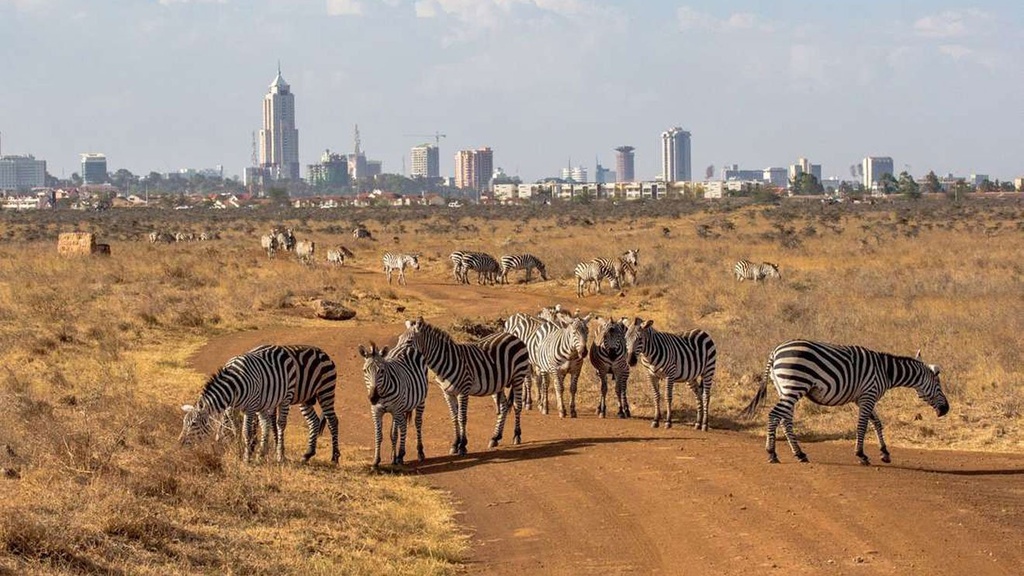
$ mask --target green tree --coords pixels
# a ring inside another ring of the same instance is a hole
[[[273,204],[284,206],[289,205],[289,196],[287,188],[277,187],[272,187],[268,189],[266,194]]]
[[[878,182],[879,189],[883,194],[888,195],[896,193],[899,189],[899,183],[893,175],[889,173],[883,173]]]
[[[993,184],[990,180],[986,178],[979,184],[977,190],[980,192],[992,192],[998,190],[997,186]]]
[[[908,198],[913,199],[919,199],[921,196],[921,192],[917,183],[909,173],[903,170],[900,175],[898,181],[898,189],[899,193]]]
[[[940,182],[934,171],[929,171],[925,177],[925,181],[921,187],[921,191],[924,193],[938,193],[942,191],[942,187]]]
[[[824,194],[824,188],[814,175],[806,172],[804,172],[795,176],[790,182],[791,189],[794,195],[820,195]]]
[[[948,198],[953,201],[958,202],[965,199],[970,193],[974,191],[972,187],[963,179],[959,179],[950,186],[946,193]]]

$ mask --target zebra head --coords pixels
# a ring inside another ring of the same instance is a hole
[[[420,266],[418,260],[419,254],[408,255],[408,262],[411,267],[415,270],[419,270]]]
[[[547,281],[548,277],[546,272],[546,268],[544,264],[538,261],[536,265],[536,269],[538,270],[542,280]]]
[[[569,318],[564,328],[570,335],[573,347],[576,350],[578,357],[582,359],[587,357],[588,349],[587,345],[589,334],[589,321],[591,316],[589,315],[582,317],[576,315]]]
[[[370,342],[370,350],[366,350],[361,344],[358,348],[360,356],[364,358],[363,373],[369,401],[371,405],[375,405],[380,401],[380,396],[378,387],[379,381],[380,369],[389,351],[387,345],[378,350],[374,342]]]
[[[635,267],[639,266],[638,265],[638,257],[639,249],[635,248],[629,250],[622,255],[621,260],[630,264]]]
[[[419,351],[425,354],[425,350],[432,328],[421,316],[414,320],[406,320],[406,332],[400,337],[400,341],[407,341]]]
[[[931,365],[922,363],[923,367],[921,376],[913,386],[917,392],[920,399],[930,405],[935,410],[938,417],[944,417],[948,412],[950,407],[947,399],[941,388],[940,377],[939,379],[940,369],[939,365]],[[919,350],[914,358],[920,362],[920,351]]]
[[[765,278],[771,278],[782,279],[781,274],[777,263],[764,262],[762,269]]]
[[[629,366],[636,366],[638,360],[638,356],[645,353],[647,341],[650,335],[651,328],[653,324],[653,320],[644,321],[637,317],[631,323],[628,319],[624,318],[620,321],[626,329],[626,350]]]
[[[215,417],[215,411],[210,403],[201,398],[195,406],[186,404],[181,407],[184,412],[182,431],[179,436],[179,442],[183,445],[188,445],[209,435],[215,423],[221,423]]]
[[[596,326],[594,343],[604,349],[611,358],[618,358],[626,354],[625,326],[622,323],[601,317],[598,317],[594,319]]]

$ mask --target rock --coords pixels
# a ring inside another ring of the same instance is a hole
[[[317,299],[310,303],[316,316],[323,319],[332,320],[346,320],[356,317],[356,312],[343,306],[339,303],[323,299]]]

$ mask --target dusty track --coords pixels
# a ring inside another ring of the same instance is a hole
[[[492,574],[550,573],[781,574],[1024,574],[1024,456],[946,451],[919,451],[892,446],[894,464],[858,466],[851,441],[804,443],[813,463],[797,465],[780,443],[781,465],[766,465],[762,438],[731,431],[695,432],[687,426],[652,430],[646,420],[597,419],[591,406],[581,406],[581,418],[571,420],[524,411],[522,446],[485,449],[495,416],[489,398],[470,401],[468,457],[448,457],[451,429],[445,404],[432,383],[425,422],[427,461],[409,468],[431,485],[452,492],[462,515],[460,519],[473,536],[470,572]],[[357,326],[338,325],[310,330],[276,329],[242,333],[212,341],[192,359],[196,370],[209,373],[231,356],[262,342],[309,343],[324,347],[339,364],[342,443],[359,446],[368,464],[371,454],[372,431],[355,347],[372,339],[390,344],[403,328],[400,324]],[[497,306],[530,311],[549,301],[522,289],[418,283],[414,274],[406,291],[466,316],[495,314]],[[594,386],[589,370],[581,379],[582,386]],[[869,443],[869,455],[877,456],[877,448]]]

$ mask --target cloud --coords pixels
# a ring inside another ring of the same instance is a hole
[[[326,6],[327,14],[331,16],[354,16],[363,14],[363,6],[361,0],[326,0]]]
[[[763,21],[755,14],[747,12],[734,13],[724,19],[720,19],[708,13],[697,10],[688,6],[683,6],[677,9],[677,20],[681,30],[736,31],[754,31],[771,32],[775,28],[770,24]]]
[[[913,25],[914,32],[919,36],[927,38],[946,39],[963,37],[973,33],[984,27],[991,19],[990,15],[980,10],[974,9],[964,11],[948,10],[941,13],[920,18]]]

